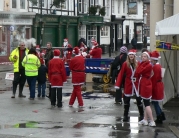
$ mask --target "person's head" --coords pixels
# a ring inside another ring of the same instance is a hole
[[[132,63],[135,69],[137,67],[136,54],[136,50],[135,49],[131,49],[128,53],[127,60],[126,59],[127,65],[129,68]]]
[[[120,53],[127,53],[128,51],[126,46],[122,46],[120,49]]]
[[[144,52],[150,52],[146,49],[148,48],[144,48],[140,51],[143,53]]]
[[[148,61],[149,61],[150,57],[150,54],[147,52],[143,52],[141,57],[143,62]]]
[[[25,44],[22,40],[19,44],[20,49],[23,50],[25,49]]]
[[[31,48],[28,53],[28,54],[32,54],[36,55],[36,51],[35,48]]]
[[[47,42],[47,46],[46,44],[47,48],[47,49],[51,49],[52,47],[52,43],[51,42]]]
[[[160,54],[156,51],[154,51],[150,53],[151,64],[152,63],[154,65],[157,63],[160,57]]]
[[[78,55],[80,53],[80,49],[76,46],[76,48],[75,46],[72,52],[76,55]]]
[[[36,52],[40,52],[40,48],[38,44],[36,47]]]
[[[60,55],[60,50],[59,49],[55,49],[54,51],[54,55],[55,57],[59,57]]]

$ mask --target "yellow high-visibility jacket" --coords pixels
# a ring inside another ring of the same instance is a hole
[[[19,72],[19,45],[17,48],[12,51],[9,57],[9,60],[15,64],[13,64],[14,68],[14,72]],[[25,51],[25,55],[28,55],[29,50],[26,48]],[[17,56],[17,59],[16,60],[12,57]]]
[[[28,76],[38,76],[38,69],[40,66],[40,61],[38,57],[36,55],[32,54],[27,54],[29,55],[25,56],[22,62],[22,66],[26,67],[25,68],[25,75]]]

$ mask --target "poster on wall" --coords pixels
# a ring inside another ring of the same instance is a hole
[[[137,2],[129,2],[128,5],[128,14],[137,14]]]

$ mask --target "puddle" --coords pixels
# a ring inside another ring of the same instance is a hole
[[[63,122],[56,122],[44,121],[40,122],[32,121],[28,121],[28,122],[16,124],[11,126],[12,125],[0,125],[0,129],[15,128],[34,128],[49,129],[56,129],[63,128],[63,126],[57,124],[61,124]],[[49,126],[50,124],[50,128]]]

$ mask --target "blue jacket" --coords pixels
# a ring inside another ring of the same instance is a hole
[[[41,65],[38,70],[38,75],[37,80],[39,84],[41,84],[45,83],[47,79],[46,75],[48,72],[48,70],[46,66],[45,65]]]

